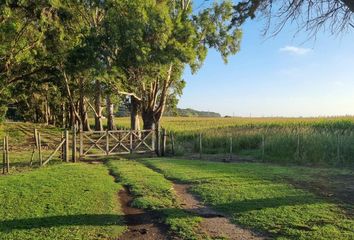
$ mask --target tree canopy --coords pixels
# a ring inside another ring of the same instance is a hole
[[[175,107],[185,85],[182,74],[187,66],[195,73],[201,68],[210,48],[217,49],[225,63],[229,56],[238,52],[242,35],[239,24],[232,25],[234,9],[231,1],[226,0],[215,3],[199,11],[194,10],[192,0],[107,0],[103,1],[91,0],[65,1],[67,0],[21,1],[8,0],[0,4],[0,83],[2,87],[0,91],[0,115],[4,116],[7,107],[15,107],[7,112],[21,119],[69,126],[78,125],[89,131],[88,116],[93,115],[96,121],[95,128],[101,130],[103,115],[108,119],[108,128],[113,128],[114,103],[129,104],[132,114],[132,128],[137,127],[136,120],[138,116],[142,116],[145,128],[152,128],[154,124],[158,124],[167,105]],[[128,95],[129,101],[125,102]]]

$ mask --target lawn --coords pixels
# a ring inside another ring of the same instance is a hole
[[[125,229],[123,222],[117,195],[120,187],[108,173],[107,169],[100,165],[76,164],[63,164],[48,167],[29,172],[0,177],[0,239],[98,239],[105,239],[119,236]]]
[[[317,174],[340,175],[353,174],[349,171],[341,170],[326,170],[306,168],[271,166],[264,164],[229,164],[199,161],[195,160],[167,159],[145,159],[144,164],[160,170],[167,178],[192,184],[192,191],[196,194],[207,204],[229,215],[234,222],[263,233],[277,239],[354,239],[354,221],[352,213],[353,205],[346,204],[337,199],[330,199],[319,195],[305,188],[296,187],[290,184],[291,180],[296,181],[302,180],[306,182],[313,180]]]
[[[154,171],[140,163],[132,160],[112,160],[108,162],[108,166],[111,171],[117,178],[120,183],[128,187],[134,197],[133,206],[144,209],[153,210],[161,216],[161,221],[168,225],[171,231],[183,239],[205,239],[197,233],[198,225],[202,218],[193,215],[182,210],[176,198],[175,191],[174,193],[172,182],[164,178],[163,175]]]

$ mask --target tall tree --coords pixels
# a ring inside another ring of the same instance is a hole
[[[182,0],[176,1],[135,0],[114,2],[107,13],[107,32],[110,36],[107,44],[111,50],[115,65],[120,67],[126,78],[120,78],[121,83],[118,93],[130,95],[133,112],[132,121],[132,128],[136,127],[136,116],[140,111],[143,116],[144,128],[151,128],[154,123],[158,124],[163,114],[168,98],[180,92],[184,85],[180,75],[188,64],[194,73],[201,67],[209,48],[214,48],[219,51],[225,62],[230,54],[234,54],[238,51],[241,37],[241,30],[237,27],[228,27],[232,17],[232,3],[228,1],[223,1],[208,8],[196,14],[193,11],[191,1]]]

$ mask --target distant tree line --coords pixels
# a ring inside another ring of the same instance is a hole
[[[200,111],[189,108],[183,109],[173,107],[175,108],[167,108],[164,114],[164,116],[175,117],[221,117],[221,115],[219,113],[207,111]],[[120,106],[118,112],[117,110],[116,116],[121,117],[126,117],[130,116],[130,113],[129,108],[123,105],[121,106]]]

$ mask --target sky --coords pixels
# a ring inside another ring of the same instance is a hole
[[[296,34],[295,26],[288,25],[280,34],[274,37],[263,37],[262,32],[264,25],[260,20],[254,20],[246,23],[243,27],[243,37],[240,50],[236,55],[229,57],[229,62],[225,65],[217,51],[210,50],[203,67],[193,76],[188,68],[183,76],[187,83],[178,106],[182,108],[191,108],[199,110],[218,112],[223,115],[253,117],[273,117],[277,116],[294,117],[354,115],[354,29],[350,32],[336,36],[325,33],[319,33],[316,38],[308,40],[308,34],[301,32]]]

